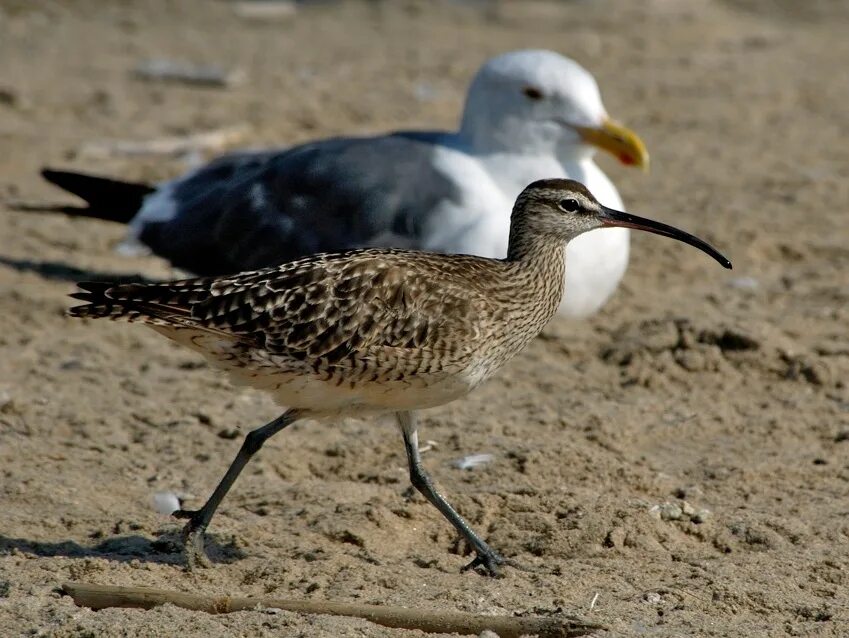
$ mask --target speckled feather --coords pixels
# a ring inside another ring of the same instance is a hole
[[[540,331],[555,312],[562,293],[563,242],[529,232],[513,237],[514,244],[526,248],[527,259],[496,260],[466,255],[441,255],[411,251],[372,249],[318,255],[275,267],[226,277],[190,279],[160,284],[133,284],[83,283],[74,297],[90,303],[70,309],[72,316],[142,321],[163,334],[204,354],[215,364],[241,376],[243,382],[275,392],[280,402],[293,407],[300,404],[304,384],[292,383],[293,378],[306,375],[330,387],[344,385],[351,389],[402,382],[420,392],[408,401],[424,406],[441,403],[466,393],[487,378]],[[369,399],[359,395],[346,400],[363,408],[390,409],[399,406],[382,398],[372,407]],[[431,385],[440,386],[431,399],[419,395]]]

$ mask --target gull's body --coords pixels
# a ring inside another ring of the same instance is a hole
[[[129,222],[128,246],[151,250],[178,267],[199,274],[218,275],[271,266],[319,252],[366,247],[392,247],[500,258],[506,256],[511,206],[526,184],[543,178],[560,177],[582,181],[606,205],[620,210],[622,203],[614,186],[592,159],[598,147],[613,153],[626,164],[646,165],[648,155],[636,135],[609,120],[594,78],[574,61],[549,51],[513,51],[489,60],[478,73],[470,86],[460,127],[454,132],[404,132],[374,137],[328,139],[282,150],[239,153],[225,156],[197,170],[162,185],[140,199],[144,187],[137,184],[121,220]],[[566,278],[571,293],[559,308],[564,315],[583,318],[599,309],[617,287],[628,263],[628,230],[607,228],[575,240],[568,248]],[[48,179],[91,200],[97,193],[97,178],[47,171]],[[95,205],[82,214],[104,217],[117,206],[112,200]]]
[[[207,503],[200,510],[177,513],[190,520],[186,528],[190,562],[202,557],[202,535],[216,509],[246,464],[265,440],[298,419],[395,413],[404,437],[412,482],[471,544],[477,556],[473,562],[493,574],[503,559],[492,550],[436,490],[420,464],[414,411],[443,404],[462,397],[488,379],[542,330],[556,312],[563,294],[564,246],[580,234],[606,226],[628,226],[671,236],[701,248],[730,267],[730,263],[702,241],[670,227],[602,207],[582,185],[569,180],[546,180],[529,185],[517,200],[512,217],[508,254],[500,260],[475,256],[374,249],[315,256],[273,268],[228,277],[195,279],[159,284],[81,283],[83,291],[73,296],[90,303],[70,310],[76,316],[142,321],[164,335],[203,354],[215,365],[228,371],[235,380],[266,391],[289,409],[281,417],[249,434],[235,460]]]

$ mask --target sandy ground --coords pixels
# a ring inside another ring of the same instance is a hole
[[[235,388],[193,356],[141,327],[64,319],[73,280],[92,272],[170,274],[155,258],[123,259],[112,252],[122,229],[103,222],[0,211],[0,636],[413,636],[360,621],[257,611],[215,617],[168,607],[147,611],[79,609],[54,589],[68,579],[203,592],[372,602],[495,613],[565,611],[608,626],[610,635],[689,636],[849,636],[849,150],[848,11],[842,2],[675,0],[490,3],[315,3],[280,23],[234,20],[230,4],[208,0],[129,3],[4,1],[0,7],[0,198],[67,202],[36,175],[43,163],[137,178],[164,178],[184,170],[182,161],[153,158],[92,158],[78,153],[86,142],[192,133],[244,123],[251,129],[243,145],[282,144],[335,133],[455,125],[469,76],[488,55],[525,46],[552,48],[573,56],[597,74],[609,111],[642,134],[653,155],[649,176],[601,159],[632,210],[671,221],[708,238],[732,256],[736,270],[727,273],[698,252],[655,237],[634,237],[631,267],[621,290],[598,317],[583,323],[556,322],[494,381],[466,400],[424,413],[423,437],[437,442],[424,460],[454,503],[502,552],[538,569],[530,573],[509,569],[501,580],[458,571],[467,558],[443,519],[421,498],[408,496],[401,440],[391,425],[359,422],[296,426],[270,443],[238,483],[209,530],[216,566],[188,574],[170,541],[178,527],[152,510],[152,493],[173,489],[202,502],[235,453],[241,434],[277,415],[270,399]],[[137,62],[157,56],[244,69],[248,80],[239,89],[219,90],[145,83],[131,77]],[[494,454],[494,462],[473,470],[455,469],[452,460],[477,452]],[[685,501],[702,515],[676,517]]]

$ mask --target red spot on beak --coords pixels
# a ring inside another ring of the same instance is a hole
[[[636,163],[634,158],[632,156],[625,154],[619,154],[618,158],[622,164],[629,166],[633,165]]]

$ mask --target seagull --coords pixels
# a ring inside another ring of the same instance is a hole
[[[392,247],[500,258],[507,254],[510,212],[515,199],[528,182],[548,177],[572,178],[586,184],[603,204],[619,209],[624,206],[615,187],[593,159],[598,148],[611,153],[626,165],[648,167],[648,153],[638,135],[609,118],[594,77],[575,61],[548,50],[519,50],[487,60],[471,82],[458,131],[397,132],[375,137],[346,137],[321,140],[286,149],[232,153],[157,187],[47,169],[42,172],[49,181],[90,201],[90,207],[63,210],[130,224],[125,250],[132,252],[141,247],[169,260],[173,266],[198,275],[221,275],[276,265],[314,253],[364,247]],[[572,241],[567,252],[566,286],[570,292],[559,309],[564,316],[585,317],[596,312],[614,292],[628,265],[629,230],[611,227]]]
[[[550,179],[532,183],[520,194],[513,209],[507,254],[504,259],[392,249],[366,249],[312,256],[267,269],[227,276],[150,284],[81,283],[73,297],[87,303],[70,308],[71,316],[143,322],[173,341],[200,353],[236,381],[268,392],[286,411],[271,422],[248,433],[233,462],[205,504],[198,510],[178,510],[175,515],[188,521],[184,529],[188,566],[206,563],[202,537],[215,512],[245,466],[269,438],[300,419],[328,420],[344,416],[361,417],[384,413],[394,414],[403,437],[412,485],[432,503],[473,549],[476,558],[466,566],[495,576],[506,560],[477,534],[434,485],[421,463],[415,411],[452,402],[477,388],[536,337],[555,314],[564,292],[564,246],[587,233],[609,228],[633,228],[667,236],[701,249],[729,269],[732,263],[709,244],[674,227],[602,206],[584,186],[572,180]]]

